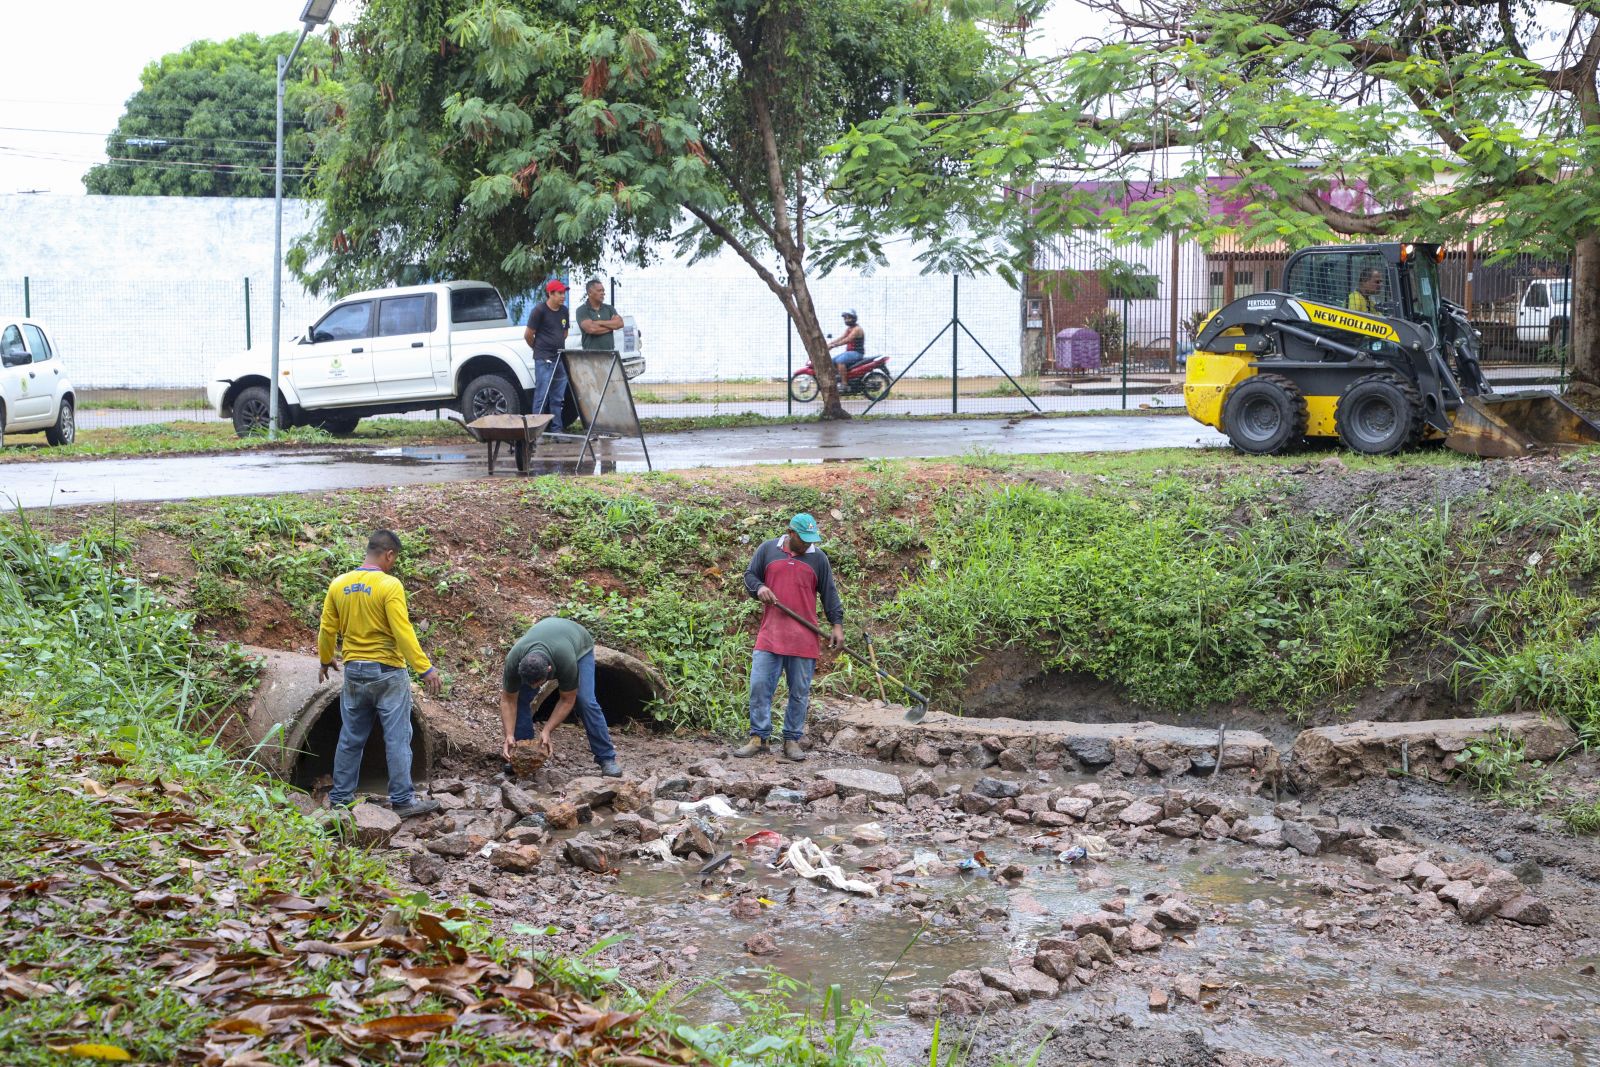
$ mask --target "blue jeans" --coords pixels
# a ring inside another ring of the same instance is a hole
[[[560,357],[548,358],[535,356],[535,381],[533,414],[550,413],[553,417],[548,428],[549,432],[563,432],[566,424],[563,418],[563,410],[568,380],[564,361]]]
[[[866,360],[865,353],[847,352],[839,357],[835,357],[833,361],[837,370],[841,372],[841,377],[845,371]]]
[[[752,735],[768,740],[772,730],[772,703],[781,671],[788,683],[788,698],[782,734],[784,740],[799,740],[803,734],[816,659],[797,656],[784,656],[758,649],[753,654],[750,681],[749,715]]]
[[[598,764],[614,758],[616,754],[602,709],[596,698],[595,687],[595,658],[591,651],[580,658],[577,665],[579,678],[575,706],[584,729],[591,752]],[[514,740],[532,740],[535,736],[533,717],[533,702],[538,690],[523,684],[518,691],[517,715],[514,733]]]
[[[328,799],[331,805],[348,804],[353,798],[358,784],[365,746],[375,721],[381,724],[384,740],[390,804],[403,807],[413,800],[411,728],[412,697],[410,675],[406,670],[368,661],[346,661],[343,666],[343,684],[340,702],[342,725],[335,753],[333,774],[334,784]]]

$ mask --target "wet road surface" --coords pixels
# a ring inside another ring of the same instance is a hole
[[[0,467],[0,499],[25,508],[316,491],[469,480],[486,476],[485,448],[463,439],[462,444],[398,449],[349,449],[6,464]],[[835,462],[879,458],[933,458],[985,452],[1012,454],[1138,450],[1147,448],[1222,446],[1223,436],[1184,417],[1087,416],[1078,418],[827,423],[694,431],[653,436],[646,441],[655,470],[759,464]],[[581,473],[646,470],[644,453],[636,440],[600,443],[597,461],[587,460]],[[579,448],[576,443],[545,443],[532,464],[536,473],[575,473]],[[514,476],[510,458],[503,453],[497,477]]]

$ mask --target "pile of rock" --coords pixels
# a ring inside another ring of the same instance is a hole
[[[541,797],[511,782],[491,783],[446,779],[434,783],[431,792],[445,810],[431,818],[390,832],[386,843],[414,851],[411,867],[413,879],[424,885],[437,883],[445,874],[444,860],[457,860],[473,855],[487,856],[494,868],[511,873],[528,874],[537,870],[552,831],[570,830],[593,819],[596,810],[609,809],[618,813],[634,812],[644,805],[647,794],[641,783],[596,777],[581,777],[568,783],[561,797]]]
[[[1477,923],[1494,916],[1529,926],[1549,925],[1553,917],[1548,905],[1527,890],[1519,878],[1510,871],[1476,860],[1457,863],[1434,863],[1423,853],[1407,851],[1389,854],[1375,861],[1378,872],[1391,880],[1404,883],[1417,892],[1431,894],[1445,906],[1452,907],[1464,922]]]
[[[1577,741],[1575,734],[1563,721],[1532,713],[1464,719],[1432,719],[1409,722],[1377,722],[1363,720],[1304,730],[1294,740],[1289,762],[1289,777],[1303,793],[1322,786],[1348,785],[1367,777],[1381,777],[1398,772],[1443,783],[1452,779],[1472,742],[1496,735],[1517,739],[1527,760],[1553,760]]]
[[[1041,939],[1031,958],[1013,959],[1008,967],[993,967],[953,972],[941,988],[920,990],[907,997],[907,1012],[920,1017],[982,1013],[1074,992],[1092,984],[1102,975],[1131,969],[1130,956],[1159,951],[1171,936],[1195,930],[1202,922],[1201,914],[1180,895],[1154,895],[1132,910],[1120,897],[1103,903],[1100,911],[1071,916],[1063,921],[1061,935]],[[1198,986],[1191,997],[1198,1001]],[[1180,984],[1180,996],[1188,988]]]
[[[974,768],[1012,771],[1060,769],[1093,773],[1104,771],[1125,776],[1174,777],[1189,773],[1210,774],[1221,758],[1222,771],[1251,772],[1264,780],[1281,773],[1278,749],[1260,733],[1173,726],[1151,722],[1119,723],[1027,722],[1003,718],[975,720],[933,715],[916,726],[907,726],[898,708],[878,702],[835,701],[816,718],[816,734],[835,751],[890,762],[906,762],[928,767]]]
[[[1144,796],[1094,783],[1026,792],[1022,783],[985,775],[959,796],[960,809],[974,815],[997,815],[1008,822],[1056,829],[1081,826],[1116,844],[1133,844],[1150,835],[1232,841],[1263,849],[1313,856],[1334,853],[1354,856],[1375,865],[1380,874],[1435,894],[1470,924],[1494,915],[1528,925],[1544,925],[1552,919],[1547,905],[1527,893],[1514,873],[1477,861],[1436,866],[1404,841],[1398,828],[1374,825],[1347,817],[1304,813],[1298,802],[1278,804],[1270,813],[1250,814],[1238,799],[1172,789]]]

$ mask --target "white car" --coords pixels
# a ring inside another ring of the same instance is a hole
[[[51,446],[71,445],[75,439],[75,393],[58,353],[50,341],[42,324],[28,319],[6,321],[0,332],[0,445],[7,433],[44,432]]]
[[[1517,340],[1524,345],[1558,345],[1563,342],[1570,313],[1570,281],[1565,278],[1549,278],[1530,281],[1518,305],[1516,319]]]
[[[281,350],[278,388],[281,426],[313,425],[337,434],[351,433],[362,417],[447,407],[461,412],[469,421],[487,414],[531,412],[535,379],[533,358],[520,325],[510,324],[501,294],[487,282],[459,281],[355,293],[343,299]],[[254,349],[222,361],[207,388],[208,402],[220,417],[230,418],[241,436],[267,427],[269,414],[270,355]]]

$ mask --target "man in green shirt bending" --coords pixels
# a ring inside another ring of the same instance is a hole
[[[576,704],[590,749],[604,776],[620,777],[622,773],[602,709],[595,696],[595,643],[591,634],[577,622],[553,616],[536,622],[511,648],[504,665],[500,710],[504,731],[503,758],[510,761],[513,741],[534,739],[533,716],[535,703],[546,681],[555,680],[559,696],[556,705],[537,737],[547,752],[552,749],[551,731],[567,719]]]
[[[574,317],[580,331],[582,348],[587,351],[615,351],[614,332],[623,329],[624,323],[622,318],[611,305],[605,302],[605,285],[598,279],[591,279],[586,286],[586,300],[575,309]]]

